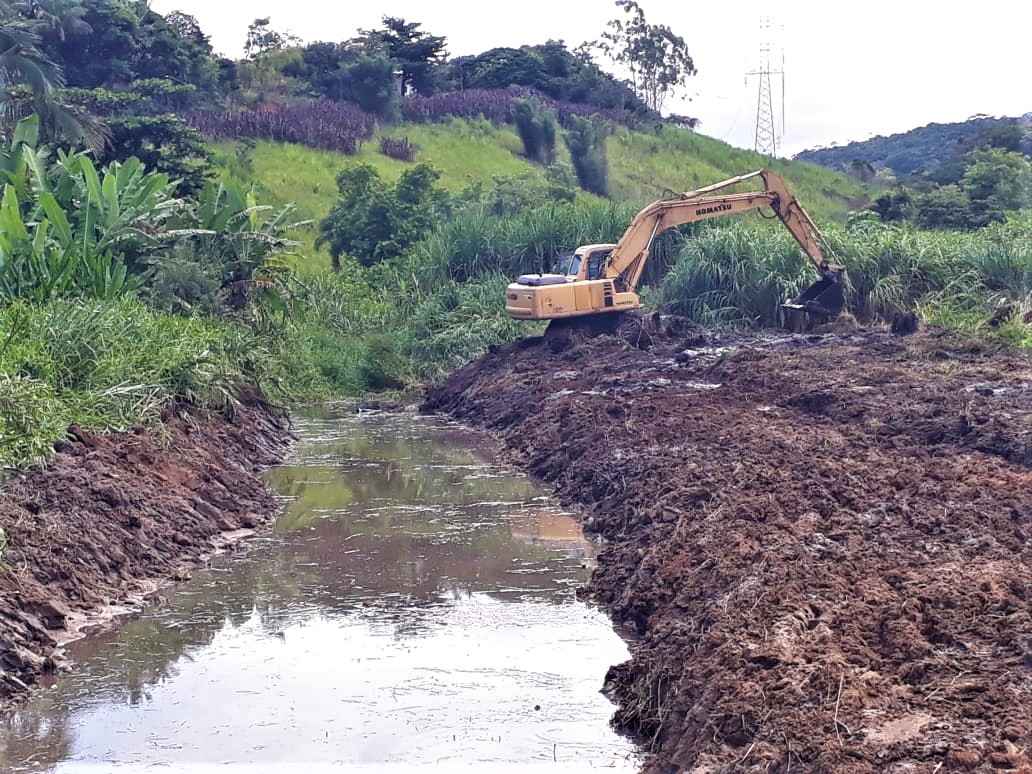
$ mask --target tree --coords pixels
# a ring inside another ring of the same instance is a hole
[[[271,52],[278,51],[292,45],[296,45],[300,40],[292,34],[279,32],[271,28],[271,17],[257,18],[249,25],[245,45],[245,54],[247,58],[253,61]]]
[[[328,91],[327,96],[356,103],[365,111],[386,119],[392,119],[395,115],[397,104],[397,91],[395,87],[393,62],[382,55],[370,55],[362,53],[357,55],[349,62],[342,65],[326,79]]]
[[[915,221],[924,228],[975,229],[1004,220],[1004,214],[983,202],[973,201],[964,190],[954,185],[947,185],[919,195],[915,199]]]
[[[876,169],[870,162],[859,159],[854,159],[850,162],[848,171],[854,177],[862,182],[867,183],[872,181],[875,177],[877,173]]]
[[[1020,153],[1025,139],[1025,130],[1019,123],[1000,123],[985,130],[980,138],[980,144],[985,147],[994,148]]]
[[[23,18],[35,21],[36,31],[42,39],[63,41],[71,37],[91,34],[94,30],[85,20],[86,10],[81,4],[81,0],[17,0],[10,4],[11,9],[17,11]]]
[[[969,156],[969,163],[962,180],[962,188],[972,201],[984,202],[991,210],[1015,210],[1032,204],[1032,166],[1023,155],[998,148],[986,148],[973,151]]]
[[[893,222],[906,220],[911,217],[913,210],[913,199],[909,191],[901,189],[883,194],[877,198],[871,208],[883,222]]]
[[[56,23],[52,16],[34,16],[35,7],[22,3],[11,5],[0,3],[0,128],[11,131],[18,120],[33,112],[40,117],[40,129],[44,139],[60,139],[74,143],[84,143],[97,148],[103,143],[104,135],[97,123],[62,100],[58,91],[64,84],[64,72],[42,49],[42,33]]]
[[[448,195],[435,186],[440,174],[427,164],[420,164],[402,174],[397,183],[392,186],[382,180],[374,168],[366,163],[341,170],[337,180],[340,197],[334,208],[320,226],[319,246],[328,245],[337,269],[342,255],[350,255],[366,266],[397,257],[429,232],[438,218],[447,209]]]
[[[601,70],[591,59],[589,50],[583,46],[572,52],[562,40],[551,40],[543,44],[518,48],[494,48],[475,56],[455,58],[441,70],[441,77],[449,89],[458,90],[474,88],[495,89],[522,86],[534,89],[556,100],[590,104],[606,109],[628,110],[640,114],[648,113],[648,108],[627,85]]]
[[[628,70],[633,89],[651,110],[659,112],[668,96],[686,85],[689,77],[697,73],[685,41],[667,26],[649,24],[640,5],[634,0],[616,0],[616,6],[623,11],[625,17],[612,19],[596,46],[611,59]]]
[[[398,64],[401,70],[402,89],[404,93],[413,91],[423,95],[430,95],[435,91],[434,70],[445,62],[447,56],[446,49],[446,38],[432,35],[421,30],[421,23],[407,22],[401,18],[386,16],[383,19],[384,28],[380,30],[363,31],[362,35],[374,45],[378,43],[383,46],[387,55]]]
[[[74,14],[75,23],[62,22],[60,35],[48,32],[43,38],[45,52],[53,60],[62,64],[69,86],[88,89],[122,87],[140,79],[165,78],[195,85],[202,90],[212,89],[218,83],[218,65],[209,41],[193,18],[181,13],[173,13],[167,18],[151,10],[148,3],[141,0],[79,0],[78,11]]]

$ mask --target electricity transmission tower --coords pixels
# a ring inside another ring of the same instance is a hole
[[[758,87],[754,150],[772,159],[776,157],[779,141],[784,137],[779,132],[775,109],[775,95],[774,78],[781,76],[781,118],[780,125],[783,133],[785,121],[784,98],[784,50],[781,51],[782,59],[780,71],[772,68],[772,58],[774,46],[772,41],[773,21],[770,17],[762,17],[760,23],[761,40],[759,64],[757,69],[747,73],[746,77],[758,77]]]

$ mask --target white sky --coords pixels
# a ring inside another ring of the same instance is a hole
[[[902,131],[934,121],[959,121],[977,113],[1018,116],[1032,110],[1032,45],[1032,3],[1027,0],[964,2],[917,0],[869,0],[862,2],[799,0],[790,4],[756,0],[639,0],[650,22],[668,24],[686,40],[699,72],[689,86],[690,101],[671,102],[665,110],[701,117],[702,132],[743,147],[752,147],[756,108],[756,81],[745,84],[745,72],[758,64],[760,15],[773,14],[776,26],[783,29],[786,69],[786,121],[783,151],[789,154],[810,147]],[[248,24],[257,17],[272,16],[273,28],[290,31],[305,40],[346,40],[359,28],[375,27],[384,14],[422,22],[428,31],[448,38],[451,55],[478,53],[489,48],[564,39],[571,47],[598,36],[615,11],[612,0],[368,0],[152,0],[152,8],[163,13],[178,9],[196,16],[222,54],[240,56]]]

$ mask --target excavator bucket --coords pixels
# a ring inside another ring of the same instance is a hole
[[[841,314],[845,306],[845,301],[841,273],[829,273],[802,292],[797,298],[783,305],[785,327],[794,332],[805,332],[814,326],[832,321]]]

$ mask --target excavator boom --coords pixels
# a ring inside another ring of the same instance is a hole
[[[789,327],[800,328],[815,318],[829,319],[838,315],[845,304],[842,289],[843,267],[829,263],[825,255],[821,233],[806,211],[792,195],[781,177],[769,170],[760,170],[686,193],[675,199],[657,201],[639,212],[617,245],[594,245],[577,250],[576,270],[564,275],[524,275],[507,289],[507,311],[516,319],[553,319],[639,308],[641,304],[636,291],[655,239],[665,231],[680,225],[770,208],[791,233],[820,276],[820,280],[784,306]],[[733,187],[756,178],[762,179],[763,190],[743,193],[729,192]]]

